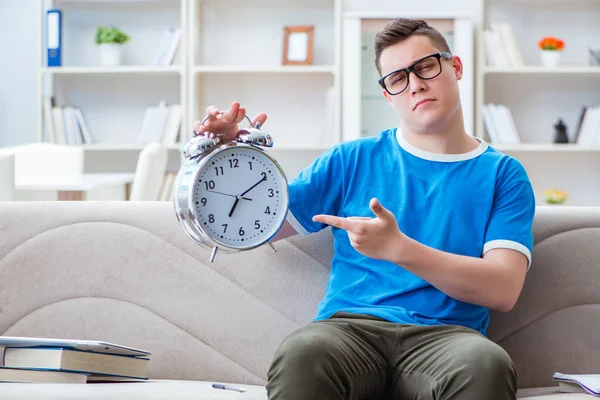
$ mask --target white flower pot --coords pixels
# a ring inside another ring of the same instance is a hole
[[[99,45],[100,57],[101,65],[106,66],[116,66],[121,65],[122,57],[122,45],[116,44],[103,43]]]
[[[555,68],[559,66],[561,53],[560,51],[552,50],[545,50],[541,51],[541,57],[543,66],[549,68]]]

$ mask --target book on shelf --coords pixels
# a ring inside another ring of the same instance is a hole
[[[483,31],[484,51],[487,65],[493,67],[520,67],[524,66],[522,55],[518,46],[514,32],[511,25],[505,22],[489,23],[489,28]]]
[[[483,105],[483,113],[484,125],[489,136],[491,144],[520,144],[521,140],[509,108],[504,105],[499,105],[491,103]]]
[[[565,374],[557,372],[553,374],[553,380],[559,383],[559,391],[569,393],[586,393],[600,397],[600,374]]]
[[[182,108],[180,104],[167,105],[167,101],[162,101],[156,106],[147,107],[144,113],[139,134],[136,140],[137,144],[146,144],[152,142],[159,142],[163,144],[168,145],[177,143],[178,138],[182,121]]]
[[[152,65],[157,66],[167,66],[172,64],[174,60],[181,41],[182,30],[179,28],[166,28],[162,36],[153,59]]]
[[[595,106],[593,107],[582,107],[576,127],[573,133],[574,140],[580,145],[585,147],[600,146],[600,106]]]
[[[9,382],[62,382],[71,383],[133,381],[147,380],[148,363],[151,355],[148,351],[106,342],[96,341],[35,338],[1,336],[0,341],[0,346],[4,347],[2,354],[2,367],[0,367],[0,381]]]
[[[72,145],[91,144],[93,140],[82,111],[79,107],[71,105],[59,106],[55,106],[52,98],[46,97],[43,101],[43,122],[45,134],[44,142],[66,145]]]

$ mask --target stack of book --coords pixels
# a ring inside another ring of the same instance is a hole
[[[565,374],[557,372],[553,374],[553,380],[559,382],[559,391],[566,393],[587,393],[594,396],[600,396],[600,375],[596,374]]]
[[[3,355],[3,362],[0,368],[0,382],[69,383],[132,381],[148,380],[147,367],[150,357],[150,352],[107,342],[93,341],[0,336],[0,346],[4,346]]]

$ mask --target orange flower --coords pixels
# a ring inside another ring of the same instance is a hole
[[[565,47],[565,43],[563,40],[550,36],[549,37],[545,37],[538,42],[538,45],[540,49],[545,50],[561,50]]]

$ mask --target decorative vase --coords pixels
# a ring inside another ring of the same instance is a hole
[[[541,57],[543,66],[547,68],[555,68],[559,66],[560,62],[560,60],[561,52],[556,50],[542,50],[541,53]]]
[[[103,43],[99,45],[101,65],[106,66],[117,66],[121,64],[122,56],[122,45],[118,44],[110,43]]]

